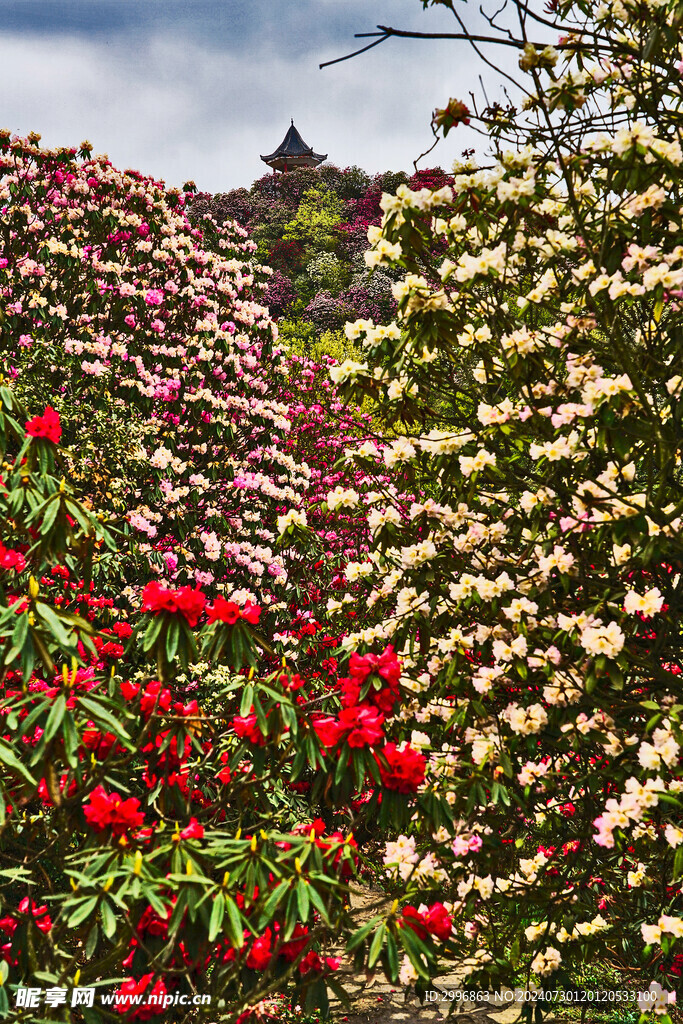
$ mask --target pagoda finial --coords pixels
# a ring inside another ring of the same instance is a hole
[[[291,119],[291,124],[293,125],[294,123],[293,116]]]

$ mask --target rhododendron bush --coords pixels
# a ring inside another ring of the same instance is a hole
[[[347,809],[355,805],[354,825],[372,816],[385,828],[396,821],[407,824],[418,799],[427,763],[417,749],[404,757],[392,716],[400,699],[401,664],[389,644],[380,655],[350,656],[347,675],[321,691],[284,663],[257,678],[259,604],[234,602],[187,584],[175,588],[153,579],[142,590],[139,610],[126,622],[112,599],[99,596],[93,563],[105,549],[117,554],[113,532],[81,502],[60,472],[62,422],[52,406],[32,417],[8,388],[0,388],[0,452],[4,457],[0,496],[0,660],[3,732],[0,742],[0,825],[3,1015],[15,1014],[8,996],[18,986],[83,987],[172,998],[119,1009],[142,1019],[169,1013],[170,999],[201,993],[212,997],[211,1019],[247,1020],[250,1006],[289,986],[308,1007],[324,1007],[341,959],[328,944],[349,938],[359,964],[383,957],[396,973],[399,942],[433,962],[451,919],[438,902],[426,913],[404,909],[385,950],[370,944],[348,904],[348,884],[360,867],[360,856]],[[54,1019],[74,1019],[74,1010],[55,1004]],[[109,1019],[95,1007],[83,1016],[89,1020]],[[324,819],[309,812],[321,805]],[[307,792],[305,804],[291,798]]]
[[[450,947],[474,983],[492,986],[524,975],[554,989],[571,981],[572,967],[606,951],[672,989],[683,928],[683,774],[681,770],[683,482],[681,471],[683,249],[681,245],[681,7],[559,3],[544,22],[558,26],[557,48],[532,44],[525,32],[548,33],[520,4],[523,110],[496,108],[470,114],[492,134],[492,160],[459,166],[453,187],[383,196],[384,223],[370,234],[372,263],[402,268],[396,334],[364,321],[346,328],[364,355],[332,371],[350,396],[373,395],[382,418],[410,425],[374,457],[375,471],[404,473],[418,497],[408,511],[384,501],[367,518],[374,540],[359,583],[382,620],[372,631],[405,655],[418,693],[401,714],[417,723],[413,741],[430,752],[426,783],[447,799],[453,818],[435,836],[431,822],[418,821],[387,845],[387,869],[413,887],[438,885],[450,892],[455,925]],[[358,630],[344,640],[350,650],[363,643],[368,631]],[[446,251],[434,261],[435,239],[443,239]],[[404,976],[421,973],[413,961]]]
[[[268,602],[287,582],[286,567],[274,548],[277,505],[298,505],[307,486],[308,467],[295,464],[282,448],[291,424],[278,392],[285,368],[274,325],[258,298],[268,277],[251,258],[255,247],[236,224],[220,228],[207,218],[201,229],[191,226],[183,212],[186,197],[136,173],[118,171],[104,158],[93,158],[87,143],[79,150],[40,150],[37,136],[24,142],[0,135],[0,199],[4,234],[0,254],[0,287],[3,296],[2,347],[11,357],[6,369],[25,400],[42,399],[47,389],[64,426],[63,446],[70,451],[74,476],[99,509],[125,519],[155,569],[180,583],[217,583],[232,591],[264,592]],[[140,568],[139,563],[123,572],[124,582],[135,583]]]

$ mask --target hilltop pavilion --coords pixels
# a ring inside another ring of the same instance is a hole
[[[270,155],[260,155],[262,160],[276,171],[286,172],[297,167],[314,168],[327,159],[327,154],[323,155],[314,153],[311,147],[307,146],[296,128],[292,119],[290,128],[280,146]]]

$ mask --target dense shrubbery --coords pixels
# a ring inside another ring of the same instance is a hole
[[[276,272],[264,298],[272,314],[285,320],[283,330],[308,338],[307,325],[311,324],[318,339],[325,332],[338,330],[345,322],[359,318],[392,319],[397,306],[391,292],[391,279],[385,271],[370,271],[362,259],[368,243],[368,227],[379,225],[382,215],[381,196],[404,184],[412,188],[440,187],[454,180],[439,168],[422,171],[410,176],[403,172],[388,172],[371,177],[356,167],[341,169],[327,163],[316,170],[298,169],[283,175],[267,175],[255,182],[250,190],[241,189],[213,197],[202,195],[192,199],[192,217],[199,223],[208,214],[221,224],[234,218],[258,242],[257,257]]]
[[[98,158],[0,134],[0,351],[0,512],[0,933],[0,1004],[11,1019],[36,1015],[11,1006],[18,987],[39,983],[65,992],[65,1002],[39,1009],[43,1019],[102,1021],[119,1016],[102,1005],[69,1007],[72,990],[91,985],[160,1000],[126,1008],[128,1018],[246,1021],[277,1015],[273,994],[287,991],[307,1010],[326,1007],[341,956],[422,993],[445,964],[456,965],[475,987],[532,981],[556,991],[607,948],[637,978],[676,987],[683,955],[682,655],[682,298],[679,10],[565,4],[553,15],[566,38],[561,51],[519,40],[521,69],[531,77],[524,111],[489,107],[478,119],[494,140],[491,165],[390,182],[331,167],[283,176],[217,199],[186,197]],[[376,915],[360,925],[348,897],[361,878],[377,889]],[[454,99],[434,119],[446,131],[476,116]],[[356,302],[367,305],[341,341],[341,313]],[[174,997],[210,994],[214,1005],[186,1010]],[[277,327],[261,302],[267,289],[286,315]],[[358,264],[361,233],[371,242],[363,267]]]

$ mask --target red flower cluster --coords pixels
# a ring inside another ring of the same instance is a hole
[[[206,605],[206,598],[201,590],[185,586],[176,590],[165,588],[156,581],[152,581],[145,586],[142,595],[142,610],[155,612],[168,611],[172,613],[180,612],[192,628],[196,626]]]
[[[221,621],[230,624],[235,624],[240,618],[253,625],[258,624],[261,612],[261,607],[248,603],[242,608],[236,603],[218,596],[212,604],[206,607],[208,622]]]
[[[426,761],[424,756],[408,745],[399,748],[394,742],[385,745],[382,751],[389,767],[385,768],[380,764],[380,773],[383,785],[387,788],[405,794],[416,792],[425,777]]]
[[[379,656],[371,654],[360,656],[354,652],[351,656],[349,666],[349,678],[340,678],[339,683],[342,693],[341,702],[344,707],[350,707],[359,703],[361,693],[370,675],[375,676],[362,700],[375,704],[383,714],[390,714],[400,697],[399,682],[402,666],[390,644]],[[382,680],[387,684],[382,686]]]
[[[451,934],[454,921],[442,903],[437,902],[425,911],[420,911],[409,905],[403,908],[402,914],[401,925],[410,927],[420,939],[424,939],[429,934],[434,936],[443,941],[447,940]]]
[[[153,973],[147,973],[138,982],[133,978],[126,979],[118,990],[118,999],[115,1010],[122,1014],[129,1014],[134,1018],[145,1020],[161,1015],[164,1011],[164,996],[168,993],[163,979],[158,979],[152,987],[147,990],[153,977]]]
[[[116,793],[107,794],[101,784],[90,795],[90,803],[84,806],[84,813],[87,821],[96,832],[105,831],[110,827],[114,835],[122,835],[134,828],[141,826],[144,820],[144,814],[138,810],[140,803],[138,799],[132,797],[124,800]]]
[[[261,612],[261,607],[247,602],[242,609],[237,603],[218,596],[212,604],[207,605],[206,595],[200,589],[184,586],[176,590],[165,587],[156,581],[152,581],[145,586],[142,595],[142,610],[156,612],[167,611],[173,613],[180,612],[185,618],[190,626],[194,628],[205,610],[209,623],[220,621],[232,625],[241,619],[253,625],[258,624]]]
[[[253,970],[264,971],[272,960],[274,948],[277,944],[277,937],[280,929],[276,922],[274,929],[267,928],[262,935],[253,940],[246,958],[246,966]],[[309,940],[308,927],[297,924],[290,940],[281,944],[279,954],[286,962],[291,963],[299,956]],[[304,975],[311,971],[320,972],[326,968],[330,970],[337,970],[340,963],[339,958],[326,957],[323,962],[315,950],[311,949],[304,956],[298,966],[299,974]]]
[[[46,905],[38,906],[26,896],[18,903],[17,912],[21,915],[32,918],[37,928],[44,933],[50,932],[52,928],[52,922]],[[17,919],[9,915],[0,919],[0,930],[6,934],[12,936],[18,925]]]
[[[383,729],[384,718],[377,709],[368,704],[361,704],[357,706],[344,708],[337,717],[322,715],[313,720],[313,727],[323,748],[332,748],[345,739],[351,747],[358,748],[380,744],[384,736]]]
[[[5,570],[14,569],[21,573],[25,568],[26,562],[23,554],[13,549],[5,547],[0,541],[0,568]]]
[[[36,416],[32,419],[26,422],[26,436],[36,437],[39,438],[43,437],[52,442],[58,444],[61,437],[62,431],[59,415],[51,406],[47,406],[42,416]]]

